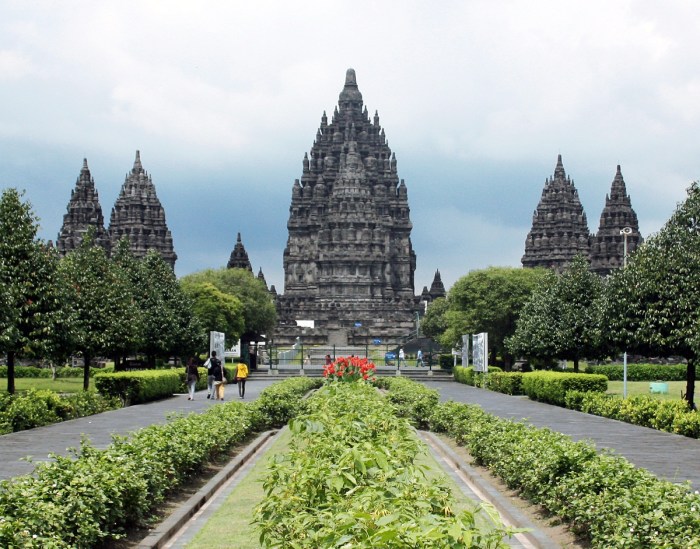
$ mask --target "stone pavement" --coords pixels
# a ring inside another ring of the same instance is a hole
[[[534,401],[522,396],[511,396],[452,382],[434,382],[426,381],[424,385],[439,390],[442,401],[451,400],[458,402],[477,404],[491,414],[508,419],[525,420],[538,427],[547,427],[554,431],[569,435],[575,440],[590,439],[598,449],[607,448],[624,457],[636,466],[644,468],[658,476],[674,482],[691,481],[694,490],[700,489],[700,440],[685,437],[587,414]]]
[[[165,423],[172,413],[186,414],[192,412],[202,413],[218,402],[206,399],[206,391],[198,391],[193,401],[187,401],[187,394],[179,395],[153,402],[115,410],[96,415],[0,436],[0,479],[6,479],[29,473],[34,469],[34,464],[24,460],[31,455],[34,462],[47,461],[50,453],[68,455],[68,448],[79,448],[82,436],[86,437],[96,448],[106,448],[111,443],[113,434],[124,435],[153,424]],[[246,400],[254,400],[264,388],[279,380],[257,380],[246,383]],[[228,383],[225,396],[226,401],[238,400],[238,387]]]

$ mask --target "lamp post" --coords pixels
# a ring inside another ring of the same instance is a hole
[[[620,233],[623,237],[623,268],[626,268],[627,260],[627,239],[628,235],[632,234],[633,230],[629,227],[626,227],[622,229],[621,228]],[[626,349],[623,355],[623,398],[627,398],[627,354]]]

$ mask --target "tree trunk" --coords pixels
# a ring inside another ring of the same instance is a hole
[[[689,358],[687,362],[686,383],[686,393],[685,397],[687,401],[690,410],[697,410],[694,400],[695,385],[696,369],[695,358]]]
[[[91,358],[88,353],[83,353],[84,358],[83,387],[84,392],[89,390],[89,382],[90,366]]]
[[[573,368],[575,373],[578,373],[579,371],[579,358],[577,357],[576,356],[573,360]]]
[[[12,351],[8,351],[7,356],[7,390],[9,394],[15,394],[15,353]]]
[[[156,355],[154,354],[148,354],[147,357],[147,365],[148,369],[155,369],[156,365]]]

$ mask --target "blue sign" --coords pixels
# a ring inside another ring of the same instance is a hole
[[[373,340],[373,344],[377,345],[381,344],[381,339],[380,339],[377,338]]]
[[[392,352],[387,352],[385,355],[385,359],[388,360],[392,360],[396,358],[396,354]]]
[[[357,327],[361,327],[362,325],[362,323],[360,322],[355,322],[354,326]]]

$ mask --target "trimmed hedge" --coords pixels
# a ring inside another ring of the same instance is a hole
[[[121,402],[117,399],[106,398],[95,391],[82,391],[68,395],[60,395],[54,391],[31,389],[25,392],[12,395],[5,393],[0,393],[0,435],[24,430],[90,415],[121,407]]]
[[[684,364],[660,365],[662,364],[628,364],[627,369],[627,381],[686,381],[687,366]],[[621,364],[608,364],[604,365],[588,365],[585,371],[588,373],[600,374],[604,375],[611,381],[622,381],[624,376],[623,371],[625,367]],[[700,381],[700,369],[696,369],[696,379]]]
[[[523,374],[522,381],[523,392],[531,399],[561,406],[565,406],[566,395],[567,391],[577,391],[586,392],[591,391],[603,393],[607,391],[607,379],[604,375],[592,374],[568,373],[549,371],[537,371]]]
[[[86,441],[71,457],[53,456],[54,461],[39,463],[33,474],[0,482],[0,547],[46,548],[59,549],[76,548],[80,549],[101,546],[107,541],[122,537],[127,526],[148,525],[150,515],[173,489],[200,470],[206,462],[220,455],[258,431],[272,427],[268,420],[270,416],[291,418],[282,411],[269,413],[281,394],[296,402],[286,410],[302,410],[301,397],[312,388],[320,385],[321,381],[301,378],[281,382],[282,389],[271,387],[263,390],[259,398],[249,404],[235,402],[216,405],[203,414],[194,413],[175,419],[164,425],[154,425],[137,431],[131,438],[119,437],[105,450],[97,450]]]
[[[125,372],[103,373],[95,375],[95,385],[98,391],[106,396],[119,398],[126,405],[137,404],[168,397],[181,390],[180,372],[173,370],[144,370]]]
[[[466,367],[458,366],[454,368],[454,376],[455,380],[461,383],[478,387],[483,387],[489,376],[493,373],[502,372],[502,368],[495,366],[489,366],[487,375],[482,372],[475,372],[472,366]]]
[[[488,378],[487,388],[491,390],[510,395],[522,395],[523,393],[522,386],[523,372],[495,372],[493,373],[489,373]]]
[[[677,484],[659,479],[644,469],[635,468],[627,459],[605,453],[598,454],[592,443],[574,442],[566,435],[489,415],[476,405],[448,402],[436,406],[428,418],[411,416],[413,421],[429,423],[431,430],[446,433],[465,446],[478,463],[487,467],[510,487],[520,490],[521,494],[567,522],[574,532],[588,539],[593,547],[700,547],[700,494],[691,492],[689,484]],[[420,395],[420,387],[411,389],[415,394]],[[394,385],[393,390],[401,390],[402,386]],[[405,410],[411,412],[411,406],[405,406]]]
[[[572,409],[633,424],[673,433],[692,438],[700,438],[700,413],[689,410],[685,401],[677,400],[659,400],[647,395],[634,396],[624,399],[611,395],[589,392],[569,391],[566,396],[566,407]]]
[[[44,368],[29,366],[15,366],[15,378],[52,378],[53,374],[51,368]],[[61,367],[56,369],[56,378],[83,378],[83,368]],[[7,378],[7,366],[0,366],[0,378]],[[97,373],[104,371],[102,368],[97,368],[91,367],[89,373],[90,377]]]

